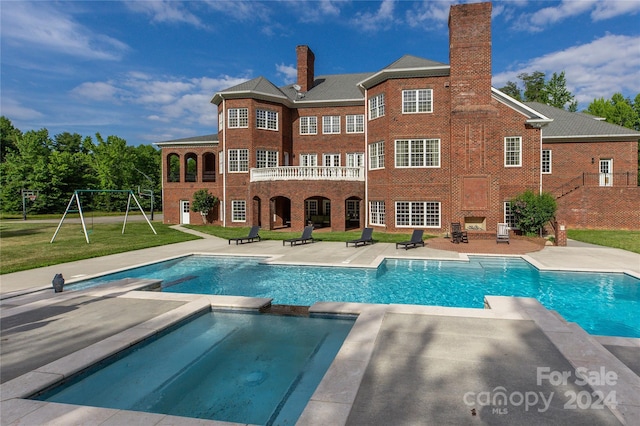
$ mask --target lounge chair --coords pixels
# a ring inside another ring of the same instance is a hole
[[[454,222],[456,223],[451,223],[451,239],[452,243],[468,243],[468,235],[466,230],[462,230],[461,225],[459,222]]]
[[[313,243],[315,241],[312,236],[313,227],[314,226],[310,225],[305,227],[301,237],[291,239],[283,240],[283,246],[288,242],[291,246],[299,244],[306,244],[307,242],[311,242]]]
[[[424,230],[414,230],[410,240],[408,241],[400,242],[396,243],[396,250],[400,246],[404,246],[405,250],[411,247],[414,248],[419,245],[423,247],[426,245],[423,240],[423,236]]]
[[[252,226],[251,230],[250,228],[249,234],[245,237],[236,238],[232,238],[228,240],[228,244],[232,243],[231,242],[231,241],[235,241],[237,245],[246,242],[251,243],[249,242],[259,241],[262,239],[261,238],[258,234],[260,227],[258,226]]]
[[[496,243],[505,242],[509,245],[509,227],[507,223],[498,223],[497,227],[496,242]]]
[[[346,244],[347,248],[350,244],[353,244],[356,248],[360,245],[373,244],[373,237],[372,239],[373,228],[364,228],[361,235],[360,239],[350,240],[346,242]]]

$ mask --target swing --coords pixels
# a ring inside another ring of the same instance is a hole
[[[94,204],[94,193],[127,193],[128,197],[122,232],[124,235],[127,220],[131,205],[131,200],[133,199],[141,212],[146,221],[155,235],[158,235],[132,190],[75,190],[70,200],[58,226],[50,242],[53,243],[66,217],[69,212],[76,211],[79,213],[86,242],[90,244],[89,235],[93,231],[95,204],[93,207],[91,217],[91,228],[88,232],[85,219],[82,208],[80,198],[80,193],[92,193],[92,204]],[[78,210],[70,210],[74,200]]]

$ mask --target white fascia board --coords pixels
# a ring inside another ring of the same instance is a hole
[[[549,118],[528,106],[511,97],[497,89],[493,87],[491,87],[493,98],[507,106],[511,107],[509,104],[501,99],[502,98],[508,99],[510,103],[511,102],[524,110],[529,112],[530,114],[528,122],[532,123],[536,123],[540,124],[549,123],[553,121],[553,119]],[[537,118],[531,118],[531,116],[539,117]],[[517,111],[516,109],[512,108],[513,109]]]

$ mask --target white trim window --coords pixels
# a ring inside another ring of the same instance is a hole
[[[219,132],[223,130],[224,130],[224,115],[222,111],[218,114],[218,130]]]
[[[364,114],[358,115],[346,115],[346,133],[364,133]]]
[[[317,166],[317,154],[300,154],[300,166],[305,167],[313,167]]]
[[[228,110],[228,128],[248,128],[248,108],[233,108]]]
[[[543,149],[542,151],[541,164],[541,170],[542,174],[551,174],[552,172],[552,150],[547,149]]]
[[[380,141],[369,144],[369,170],[377,169],[381,169],[385,167],[384,152],[384,141]]]
[[[381,225],[381,226],[385,225],[385,201],[370,201],[369,206],[369,222],[373,225]]]
[[[307,116],[305,117],[300,117],[300,126],[299,131],[300,135],[313,135],[317,134],[317,116]]]
[[[505,167],[522,167],[522,138],[518,136],[514,137],[504,137],[504,161]]]
[[[328,167],[338,167],[341,165],[340,158],[340,154],[329,153],[325,153],[324,155],[323,153],[323,166]]]
[[[278,131],[278,113],[275,111],[260,109],[256,109],[256,128],[261,129]]]
[[[504,209],[504,223],[508,223],[507,224],[510,229],[517,229],[515,221],[515,217],[511,209],[511,205],[510,201],[506,201],[503,203]]]
[[[228,152],[228,168],[229,173],[233,173],[248,172],[249,168],[249,149],[229,149]]]
[[[403,201],[399,201],[395,203],[396,227],[415,227],[440,228],[440,202],[423,201],[419,202]]]
[[[384,92],[380,94],[375,96],[369,99],[369,120],[372,120],[381,117],[385,115],[385,99]]]
[[[341,132],[340,125],[340,116],[323,116],[323,134],[338,134]]]
[[[246,222],[246,200],[231,200],[231,210],[232,222]]]
[[[256,155],[256,168],[278,167],[278,151],[257,150]]]
[[[398,168],[436,168],[440,167],[440,139],[416,139],[412,140],[395,140],[395,167]]]
[[[403,90],[402,93],[403,100],[402,109],[402,114],[421,113],[433,113],[433,103],[432,101],[433,89],[417,89],[415,90]]]
[[[364,153],[347,153],[346,156],[347,163],[347,167],[364,167]]]
[[[310,220],[312,216],[317,216],[318,214],[318,201],[314,199],[310,199],[312,200],[305,200],[305,215],[308,221],[309,220]]]

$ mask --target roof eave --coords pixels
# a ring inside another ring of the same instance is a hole
[[[211,100],[211,102],[218,106],[222,101],[224,99],[239,99],[248,98],[271,101],[283,103],[289,106],[293,105],[292,104],[291,100],[284,95],[280,96],[268,93],[251,90],[243,90],[241,91],[237,91],[219,92],[215,94]]]
[[[450,65],[443,65],[441,66],[423,67],[392,69],[384,69],[357,83],[357,86],[366,89],[368,89],[390,78],[404,78],[418,76],[445,76],[449,75]]]
[[[640,135],[636,134],[628,134],[622,135],[618,134],[614,135],[580,135],[558,136],[545,136],[543,133],[542,138],[543,142],[551,143],[552,142],[627,142],[631,142],[640,141]]]
[[[492,97],[499,102],[526,116],[528,118],[527,123],[535,127],[542,127],[554,121],[554,120],[535,110],[521,102],[513,98],[493,87],[491,87]],[[510,103],[518,107],[514,109]]]

